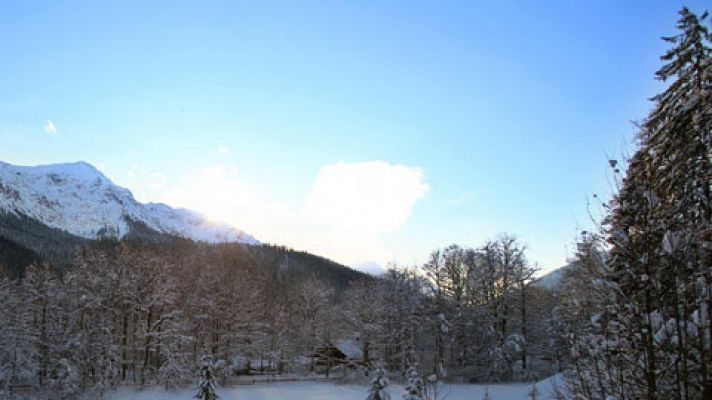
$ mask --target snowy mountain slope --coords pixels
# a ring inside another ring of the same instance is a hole
[[[183,209],[175,209],[163,204],[151,203],[143,204],[136,201],[130,191],[116,185],[91,165],[83,162],[26,167],[0,162],[0,214],[25,217],[82,238],[93,239],[104,237],[122,238],[131,234],[132,227],[142,225],[160,234],[165,234],[209,243],[236,242],[250,244],[259,244],[255,238],[226,224],[210,222],[197,213]]]
[[[540,277],[535,284],[539,287],[541,287],[552,290],[556,289],[560,286],[562,278],[566,272],[570,267],[570,265],[566,265],[555,269]]]

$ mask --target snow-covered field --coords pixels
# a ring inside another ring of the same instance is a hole
[[[221,388],[217,391],[222,400],[336,400],[362,400],[366,398],[368,390],[368,386],[338,384],[326,382],[281,382],[279,383],[259,383],[251,385],[241,385],[229,388]],[[482,399],[487,389],[492,400],[523,400],[528,398],[528,394],[531,388],[531,384],[505,384],[477,385],[454,384],[445,386],[444,395],[440,398],[448,400],[478,400]],[[188,400],[193,398],[195,390],[184,390],[173,392],[167,392],[160,389],[137,391],[127,388],[123,388],[109,395],[108,400]],[[551,398],[552,384],[554,377],[537,383],[537,388],[540,394],[537,398],[543,400]],[[390,385],[389,391],[393,400],[402,399],[403,385]]]

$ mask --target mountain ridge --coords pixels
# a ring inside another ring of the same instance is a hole
[[[365,274],[325,258],[305,252],[296,251],[285,247],[261,243],[252,236],[226,224],[215,223],[190,210],[176,208],[160,203],[139,203],[128,190],[117,185],[90,164],[81,162],[32,166],[17,166],[0,161],[0,279],[4,276],[22,278],[27,267],[34,264],[47,263],[60,271],[72,268],[83,252],[93,248],[109,248],[125,244],[129,246],[151,246],[156,244],[170,252],[185,249],[196,257],[230,257],[236,269],[248,264],[261,266],[291,282],[300,282],[311,277],[317,277],[343,290],[351,280],[364,278]]]

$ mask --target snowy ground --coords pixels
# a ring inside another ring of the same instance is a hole
[[[240,385],[229,388],[221,388],[218,392],[222,400],[277,400],[281,399],[290,400],[362,400],[366,398],[368,390],[368,386],[338,384],[327,382],[279,382],[277,383],[258,383],[250,385]],[[442,397],[447,400],[482,400],[486,389],[492,400],[526,400],[531,384],[508,384],[470,385],[454,384],[446,386],[445,391],[447,395]],[[109,395],[108,400],[188,400],[193,398],[195,390],[185,390],[174,392],[167,392],[160,389],[137,391],[127,388],[123,388]],[[537,399],[543,400],[551,398],[552,384],[555,378],[551,378],[537,383],[537,388],[540,394]],[[402,399],[403,387],[399,385],[391,385],[389,389],[393,400]]]

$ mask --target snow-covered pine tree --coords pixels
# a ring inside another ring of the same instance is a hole
[[[199,373],[198,390],[194,397],[200,400],[217,400],[219,397],[216,392],[216,385],[213,361],[211,357],[207,356],[203,356],[201,362]]]
[[[366,400],[390,400],[390,396],[386,389],[389,384],[386,374],[385,370],[381,367],[377,367],[372,373],[372,377],[371,386],[369,393]]]
[[[417,369],[417,363],[413,362],[408,367],[406,371],[406,383],[405,392],[403,396],[404,400],[424,400],[424,384],[422,379],[421,379]]]
[[[680,34],[664,39],[674,45],[662,58],[666,63],[657,73],[657,79],[672,82],[664,92],[654,97],[655,107],[642,126],[639,138],[641,146],[629,167],[621,198],[613,213],[611,231],[622,233],[611,237],[611,253],[621,290],[632,302],[629,318],[623,320],[632,330],[631,366],[643,366],[638,377],[641,381],[639,394],[649,399],[676,395],[684,399],[712,396],[712,382],[708,374],[712,359],[709,346],[701,339],[711,332],[708,295],[711,281],[710,223],[712,216],[710,196],[712,141],[712,79],[709,42],[711,37],[705,25],[706,13],[700,18],[683,7],[678,25]]]
[[[660,227],[663,237],[655,245],[662,269],[661,284],[674,289],[662,294],[664,300],[658,312],[660,324],[675,325],[675,333],[666,337],[675,350],[667,348],[662,350],[676,376],[670,378],[684,398],[712,398],[712,350],[708,342],[712,336],[712,313],[710,291],[712,287],[712,209],[710,186],[712,179],[712,53],[710,47],[711,38],[707,25],[707,12],[700,17],[683,7],[678,24],[679,34],[664,39],[674,46],[661,58],[667,63],[656,73],[658,79],[671,82],[666,91],[655,97],[655,108],[644,123],[641,138],[643,148],[650,153],[650,169],[659,172],[654,191],[660,202]]]
[[[706,24],[706,13],[699,17],[683,7],[678,25],[680,34],[664,39],[674,45],[662,58],[666,63],[657,73],[658,80],[671,81],[666,91],[653,98],[656,106],[640,128],[638,149],[632,157],[620,190],[610,204],[610,213],[604,224],[610,255],[606,266],[610,271],[594,281],[603,300],[592,317],[589,331],[581,336],[574,347],[575,364],[579,384],[569,388],[573,394],[591,399],[624,398],[658,399],[662,398],[685,399],[712,398],[712,380],[710,376],[712,356],[708,338],[712,335],[710,284],[712,280],[712,204],[709,199],[712,179],[712,79],[710,55],[710,37]]]
[[[582,397],[594,399],[604,399],[622,389],[619,382],[625,372],[621,359],[621,351],[608,351],[619,348],[621,340],[626,340],[625,336],[620,335],[620,324],[614,321],[609,327],[609,321],[619,314],[621,296],[611,278],[610,264],[603,249],[604,244],[602,235],[584,232],[577,246],[577,252],[561,282],[561,294],[556,313],[560,325],[558,334],[562,335],[562,340],[570,344],[570,364],[566,382],[567,390]]]

